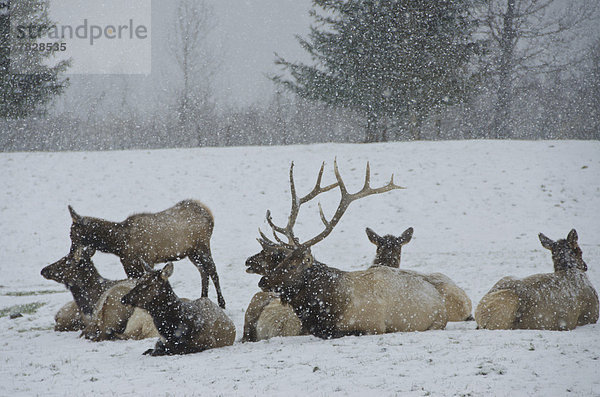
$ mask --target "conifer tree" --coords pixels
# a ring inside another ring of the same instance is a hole
[[[62,75],[69,66],[69,61],[59,61],[50,66],[53,51],[42,50],[39,46],[30,46],[35,43],[39,44],[38,39],[46,33],[53,24],[48,17],[48,2],[43,0],[3,0],[0,12],[0,118],[24,118],[33,113],[45,110],[45,106],[57,95],[63,92],[68,82]]]
[[[461,0],[313,0],[313,8],[310,13],[314,21],[307,38],[298,37],[299,43],[311,55],[314,65],[291,62],[278,56],[276,61],[290,74],[271,78],[277,83],[303,97],[335,106],[351,108],[361,113],[366,119],[366,143],[387,140],[380,123],[385,120],[400,121],[411,125],[412,133],[416,138],[422,122],[432,111],[465,99],[470,90],[469,60],[479,47],[471,40],[475,24],[469,13],[469,1]]]

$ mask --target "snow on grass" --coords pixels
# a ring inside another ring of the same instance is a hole
[[[364,269],[372,261],[375,250],[363,231],[367,225],[380,234],[399,234],[411,225],[415,228],[414,238],[403,250],[402,266],[422,272],[443,272],[464,288],[475,304],[499,278],[552,271],[551,254],[540,246],[536,233],[542,232],[554,239],[563,238],[575,226],[593,284],[600,287],[600,142],[548,142],[465,141],[346,145],[334,144],[282,147],[209,148],[186,150],[0,154],[0,226],[0,310],[37,303],[45,304],[18,318],[0,317],[0,395],[260,395],[368,395],[600,395],[600,325],[588,325],[569,332],[476,330],[474,322],[450,323],[446,330],[322,340],[309,336],[282,338],[251,344],[240,344],[191,355],[172,357],[148,357],[140,354],[154,345],[155,340],[102,342],[96,343],[79,338],[77,333],[57,333],[52,330],[54,313],[72,297],[63,287],[40,276],[41,268],[66,254],[70,245],[68,203],[81,214],[119,221],[133,213],[162,210],[185,198],[198,198],[210,207],[216,220],[211,244],[228,310],[237,328],[238,342],[242,335],[244,310],[257,289],[258,276],[245,274],[244,260],[259,250],[257,227],[268,231],[264,212],[270,208],[276,223],[285,223],[289,209],[289,164],[293,159],[299,195],[312,189],[321,161],[326,161],[325,183],[333,181],[332,163],[335,157],[350,192],[362,187],[366,160],[371,162],[373,187],[385,184],[393,172],[396,183],[408,188],[354,202],[332,234],[312,250],[319,260],[346,270]],[[193,265],[186,260],[176,263],[172,283],[179,296],[193,298],[200,296],[201,278]],[[321,230],[316,202],[302,209],[296,229],[301,239],[307,239]],[[98,253],[93,259],[104,277],[125,278],[124,272],[116,256]],[[320,198],[326,214],[332,214],[339,196],[332,191]]]

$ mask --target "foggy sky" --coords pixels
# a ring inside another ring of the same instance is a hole
[[[311,0],[205,0],[215,8],[216,24],[210,39],[210,48],[218,62],[217,72],[212,81],[217,106],[234,106],[265,103],[273,95],[274,85],[266,76],[277,72],[278,68],[274,64],[274,52],[292,60],[307,60],[307,56],[295,38],[296,33],[304,36],[308,33],[311,20],[308,14],[311,4]],[[150,110],[161,108],[170,99],[169,95],[179,81],[180,75],[169,48],[173,45],[172,32],[175,16],[175,2],[152,1],[152,74],[147,76],[101,75],[70,75],[71,86],[58,102],[57,109],[87,112],[90,107],[97,111],[98,106],[105,110],[117,109],[124,102],[138,110]]]

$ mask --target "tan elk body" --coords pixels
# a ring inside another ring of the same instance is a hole
[[[87,321],[83,314],[75,302],[76,301],[72,301],[67,303],[59,309],[55,316],[55,323],[54,330],[59,332],[78,331],[83,329],[86,325]]]
[[[144,309],[149,312],[160,335],[154,349],[147,350],[144,354],[149,354],[154,356],[162,355],[184,354],[198,352],[208,349],[232,345],[235,339],[236,332],[234,324],[221,308],[205,296],[193,301],[182,300],[175,294],[168,280],[173,271],[173,263],[168,263],[162,270],[149,270],[138,280],[134,288],[121,298],[121,303]]]
[[[72,331],[83,330],[82,335],[89,339],[95,340],[122,339],[139,339],[155,337],[158,333],[149,314],[142,310],[135,311],[130,307],[120,303],[119,298],[132,288],[135,284],[130,280],[109,280],[104,278],[99,274],[91,260],[92,251],[85,249],[76,249],[67,256],[43,269],[41,273],[46,278],[65,284],[74,297],[74,301],[68,303],[60,309],[55,318],[55,331]]]
[[[83,330],[82,334],[85,338],[96,341],[119,339],[142,339],[158,337],[159,334],[149,313],[145,310],[139,308],[135,308],[121,303],[121,298],[135,287],[137,281],[130,279],[120,281],[106,291],[97,302],[96,307],[87,325]]]
[[[273,268],[265,266],[259,271],[265,273],[258,284],[261,289],[280,294],[282,301],[290,305],[300,320],[304,330],[318,337],[329,338],[349,335],[376,334],[403,331],[422,331],[430,329],[443,329],[447,321],[446,309],[440,295],[433,285],[416,276],[387,267],[374,267],[361,271],[347,272],[316,262],[310,253],[310,247],[325,238],[333,230],[352,201],[371,195],[399,188],[391,182],[381,188],[373,189],[369,186],[370,176],[368,163],[364,186],[359,192],[352,194],[348,193],[334,162],[334,171],[337,182],[324,188],[320,186],[323,169],[322,165],[314,190],[299,200],[296,195],[293,179],[293,163],[290,169],[290,183],[292,195],[292,208],[286,228],[274,225],[268,211],[267,219],[279,244],[271,241],[261,234],[262,251],[288,251],[284,260]],[[341,199],[335,214],[328,221],[321,209],[320,214],[325,228],[320,234],[301,244],[292,231],[301,205],[319,194],[336,187],[340,189]],[[283,242],[276,233],[284,235],[289,241]]]
[[[222,296],[215,264],[210,251],[210,241],[214,225],[212,213],[204,204],[195,200],[185,200],[166,210],[156,213],[148,213],[132,215],[122,222],[113,222],[97,218],[80,216],[69,206],[73,223],[70,231],[72,247],[84,246],[119,256],[128,278],[139,278],[145,271],[145,264],[152,265],[159,263],[181,259],[188,257],[199,270],[202,280],[202,297],[208,296],[208,277],[210,276],[215,286],[219,305],[225,308],[225,302]]]
[[[269,339],[275,337],[297,336],[302,334],[302,325],[291,306],[282,304],[278,295],[271,292],[259,292],[254,295],[249,304],[245,314],[243,342],[254,342]]]
[[[472,320],[472,303],[466,292],[447,276],[441,273],[424,274],[419,272],[405,269],[401,269],[402,272],[409,273],[422,278],[433,285],[438,291],[442,297],[445,305],[448,317],[448,321],[454,322],[459,321]],[[413,228],[409,228],[398,237],[391,235],[380,236],[371,229],[367,227],[366,232],[370,241],[377,246],[376,256],[373,262],[374,266],[386,266],[396,268],[400,268],[402,246],[410,242],[413,234]]]
[[[552,251],[555,273],[537,274],[521,279],[506,277],[497,282],[487,294],[480,301],[475,311],[475,318],[480,329],[525,329],[570,330],[580,325],[597,323],[599,312],[598,294],[590,282],[586,274],[587,266],[582,258],[582,253],[577,243],[577,232],[573,229],[564,240],[553,241],[541,233],[539,237],[543,246]]]

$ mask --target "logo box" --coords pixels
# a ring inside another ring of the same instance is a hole
[[[87,0],[68,0],[52,1],[48,8],[48,14],[52,24],[40,25],[33,23],[30,15],[23,5],[27,2],[15,5],[15,0],[11,4],[5,0],[10,6],[2,9],[0,3],[0,15],[8,11],[10,20],[10,58],[11,72],[19,74],[35,74],[37,65],[42,64],[53,65],[62,60],[71,60],[71,67],[67,70],[67,74],[136,74],[149,75],[151,71],[151,0],[104,0],[100,2]]]

